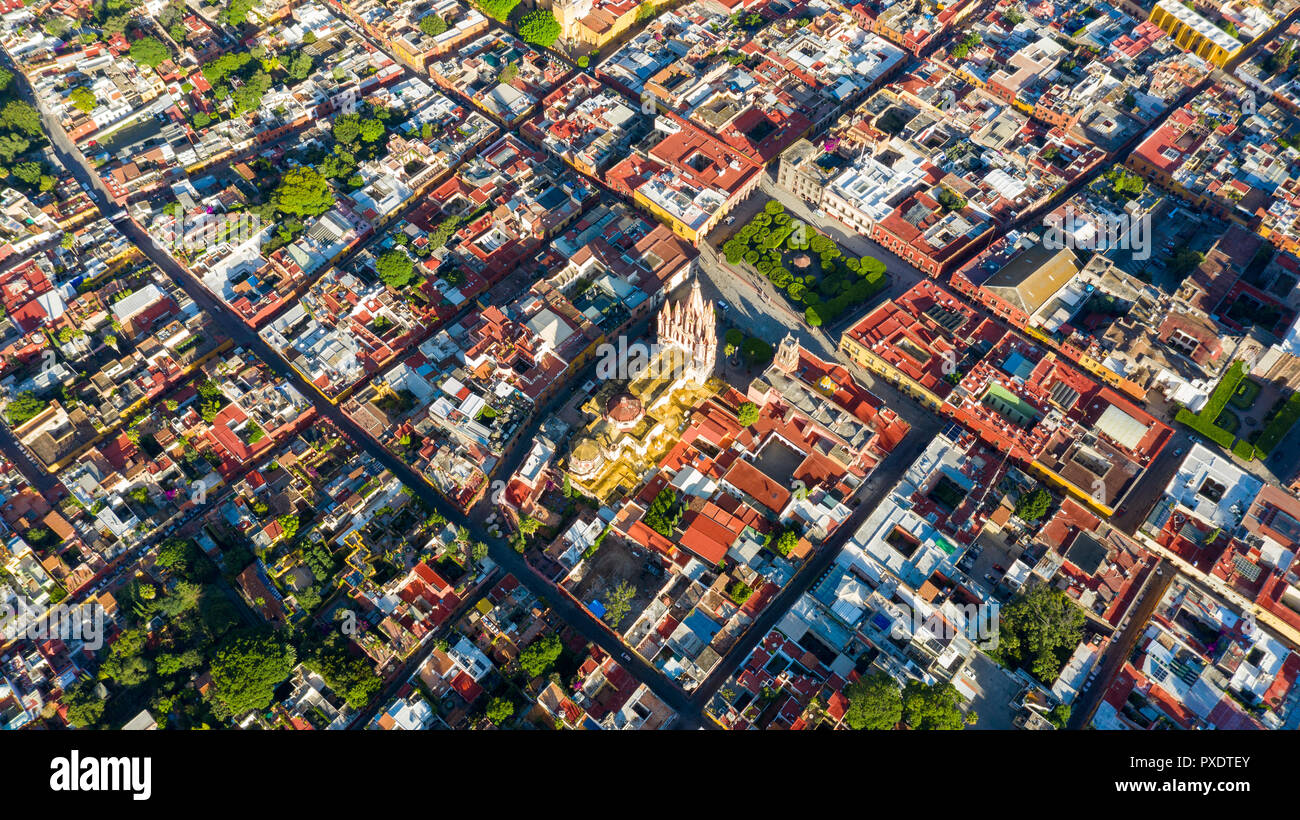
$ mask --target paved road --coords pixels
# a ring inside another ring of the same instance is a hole
[[[1071,718],[1067,725],[1067,729],[1082,729],[1088,726],[1104,695],[1116,678],[1144,630],[1146,623],[1177,573],[1177,567],[1169,560],[1161,560],[1155,571],[1151,571],[1145,580],[1140,596],[1130,609],[1126,626],[1110,643],[1097,667],[1099,672],[1093,683],[1081,692],[1073,705]]]

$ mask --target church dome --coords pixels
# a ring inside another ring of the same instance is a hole
[[[604,459],[599,446],[590,438],[584,438],[574,446],[570,454],[569,461],[569,472],[580,480],[589,477],[595,473],[603,463]]]
[[[608,401],[605,411],[605,419],[619,429],[627,429],[636,425],[644,416],[645,412],[641,400],[625,391],[614,396]]]

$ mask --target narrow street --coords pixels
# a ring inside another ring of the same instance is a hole
[[[1096,667],[1098,673],[1093,683],[1080,692],[1073,705],[1070,719],[1067,725],[1068,729],[1083,729],[1089,725],[1102,699],[1130,655],[1148,620],[1178,572],[1176,566],[1168,560],[1161,560],[1145,581],[1141,595],[1130,609],[1127,626],[1113,639]]]

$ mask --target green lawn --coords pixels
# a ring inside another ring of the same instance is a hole
[[[1231,406],[1241,410],[1250,410],[1261,391],[1259,383],[1249,378],[1245,378],[1238,385],[1229,400]]]

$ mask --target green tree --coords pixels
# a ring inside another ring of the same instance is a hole
[[[291,58],[288,69],[288,73],[291,79],[298,80],[306,79],[311,73],[314,67],[314,62],[311,56],[304,51],[299,51]]]
[[[431,37],[435,37],[447,31],[449,26],[443,18],[437,14],[431,13],[420,19],[419,24],[420,30],[425,34]]]
[[[230,0],[226,8],[220,15],[220,19],[229,25],[237,27],[246,22],[248,18],[248,12],[257,6],[257,0]]]
[[[746,583],[739,580],[737,580],[727,587],[727,592],[732,601],[739,606],[743,606],[753,593],[754,589]]]
[[[1086,615],[1062,591],[1045,586],[1040,586],[1020,595],[1000,611],[997,649],[992,653],[1006,665],[1028,669],[1041,680],[1049,685],[1055,680],[1063,663],[1081,642]]]
[[[964,727],[965,719],[960,709],[961,697],[956,688],[950,683],[929,685],[916,681],[909,681],[903,693],[903,712],[907,724],[917,730],[958,730]]]
[[[70,102],[79,110],[83,112],[88,112],[92,111],[97,107],[98,103],[96,96],[88,87],[81,86],[71,90],[69,97]]]
[[[414,262],[405,250],[400,248],[394,248],[387,251],[376,259],[376,271],[382,281],[391,288],[395,290],[401,290],[409,286],[415,281],[414,268]]]
[[[100,667],[98,674],[101,679],[114,681],[124,687],[136,686],[146,681],[153,667],[143,654],[148,637],[147,631],[139,629],[128,629],[121,632],[110,648],[108,656]]]
[[[786,556],[790,555],[797,546],[800,538],[799,534],[792,530],[785,530],[774,540],[774,549],[782,555]]]
[[[233,715],[238,716],[252,710],[263,710],[271,704],[275,687],[290,675],[295,665],[297,651],[274,635],[243,632],[229,637],[215,653],[210,668],[216,693]]]
[[[1072,713],[1072,708],[1070,704],[1064,703],[1059,703],[1048,714],[1048,718],[1055,727],[1059,729],[1066,729]]]
[[[283,212],[303,216],[316,216],[330,209],[334,202],[334,195],[325,179],[313,168],[307,166],[288,169],[282,177],[274,195],[274,199],[277,209]]]
[[[30,137],[38,137],[43,138],[43,132],[40,120],[40,115],[34,107],[22,100],[9,100],[0,111],[0,128],[15,131]]]
[[[165,45],[158,39],[150,36],[145,36],[132,43],[129,50],[129,55],[132,60],[153,69],[169,58],[170,53]]]
[[[382,138],[386,131],[383,122],[377,119],[364,119],[360,125],[360,134],[361,138],[364,142],[371,143],[375,142]]]
[[[279,517],[277,521],[283,529],[283,536],[284,540],[289,541],[295,537],[299,529],[300,524],[298,515],[292,514],[287,514]]]
[[[474,0],[474,4],[487,15],[500,22],[507,22],[511,13],[521,0]]]
[[[543,675],[551,668],[562,652],[562,645],[557,634],[551,633],[532,642],[521,651],[518,660],[521,667],[528,675],[530,679]]]
[[[1269,57],[1266,62],[1266,67],[1270,74],[1277,74],[1286,72],[1290,67],[1294,57],[1295,41],[1291,39],[1285,39]]]
[[[747,427],[755,423],[758,419],[760,414],[758,406],[755,403],[747,401],[740,406],[737,416],[738,421],[742,426]]]
[[[508,699],[501,697],[495,697],[488,705],[486,709],[485,715],[488,720],[495,725],[501,726],[515,714],[515,705]]]
[[[805,308],[805,322],[811,327],[818,327],[822,325],[822,317],[817,307],[810,305]]]
[[[624,581],[620,581],[616,588],[607,592],[604,601],[606,609],[604,619],[611,627],[616,629],[630,610],[632,602],[636,595],[637,589]]]
[[[102,717],[106,705],[95,692],[96,685],[93,680],[83,679],[63,693],[62,702],[67,707],[66,718],[68,723],[75,727],[84,728],[96,725]]]
[[[675,492],[670,486],[664,486],[652,501],[642,519],[645,524],[658,533],[666,538],[671,538],[682,515],[682,511],[677,506],[677,497]]]
[[[530,43],[546,48],[553,46],[561,32],[560,24],[549,9],[536,9],[527,13],[520,19],[517,30],[521,38]]]
[[[332,690],[340,694],[353,709],[361,709],[368,705],[381,688],[382,681],[376,674],[372,665],[361,658],[350,654],[344,641],[336,631],[323,644],[315,648],[305,661],[306,665],[319,673]]]
[[[891,730],[901,722],[903,715],[903,703],[902,690],[894,679],[886,673],[878,671],[863,677],[844,688],[844,694],[849,700],[849,706],[845,714],[845,721],[853,730]]]
[[[1052,500],[1051,493],[1044,488],[1040,487],[1030,492],[1022,493],[1015,505],[1014,512],[1018,517],[1027,522],[1039,521],[1050,509]]]
[[[47,407],[48,403],[37,398],[33,391],[24,391],[16,396],[6,407],[6,414],[11,425],[16,427],[23,424],[40,413]]]

